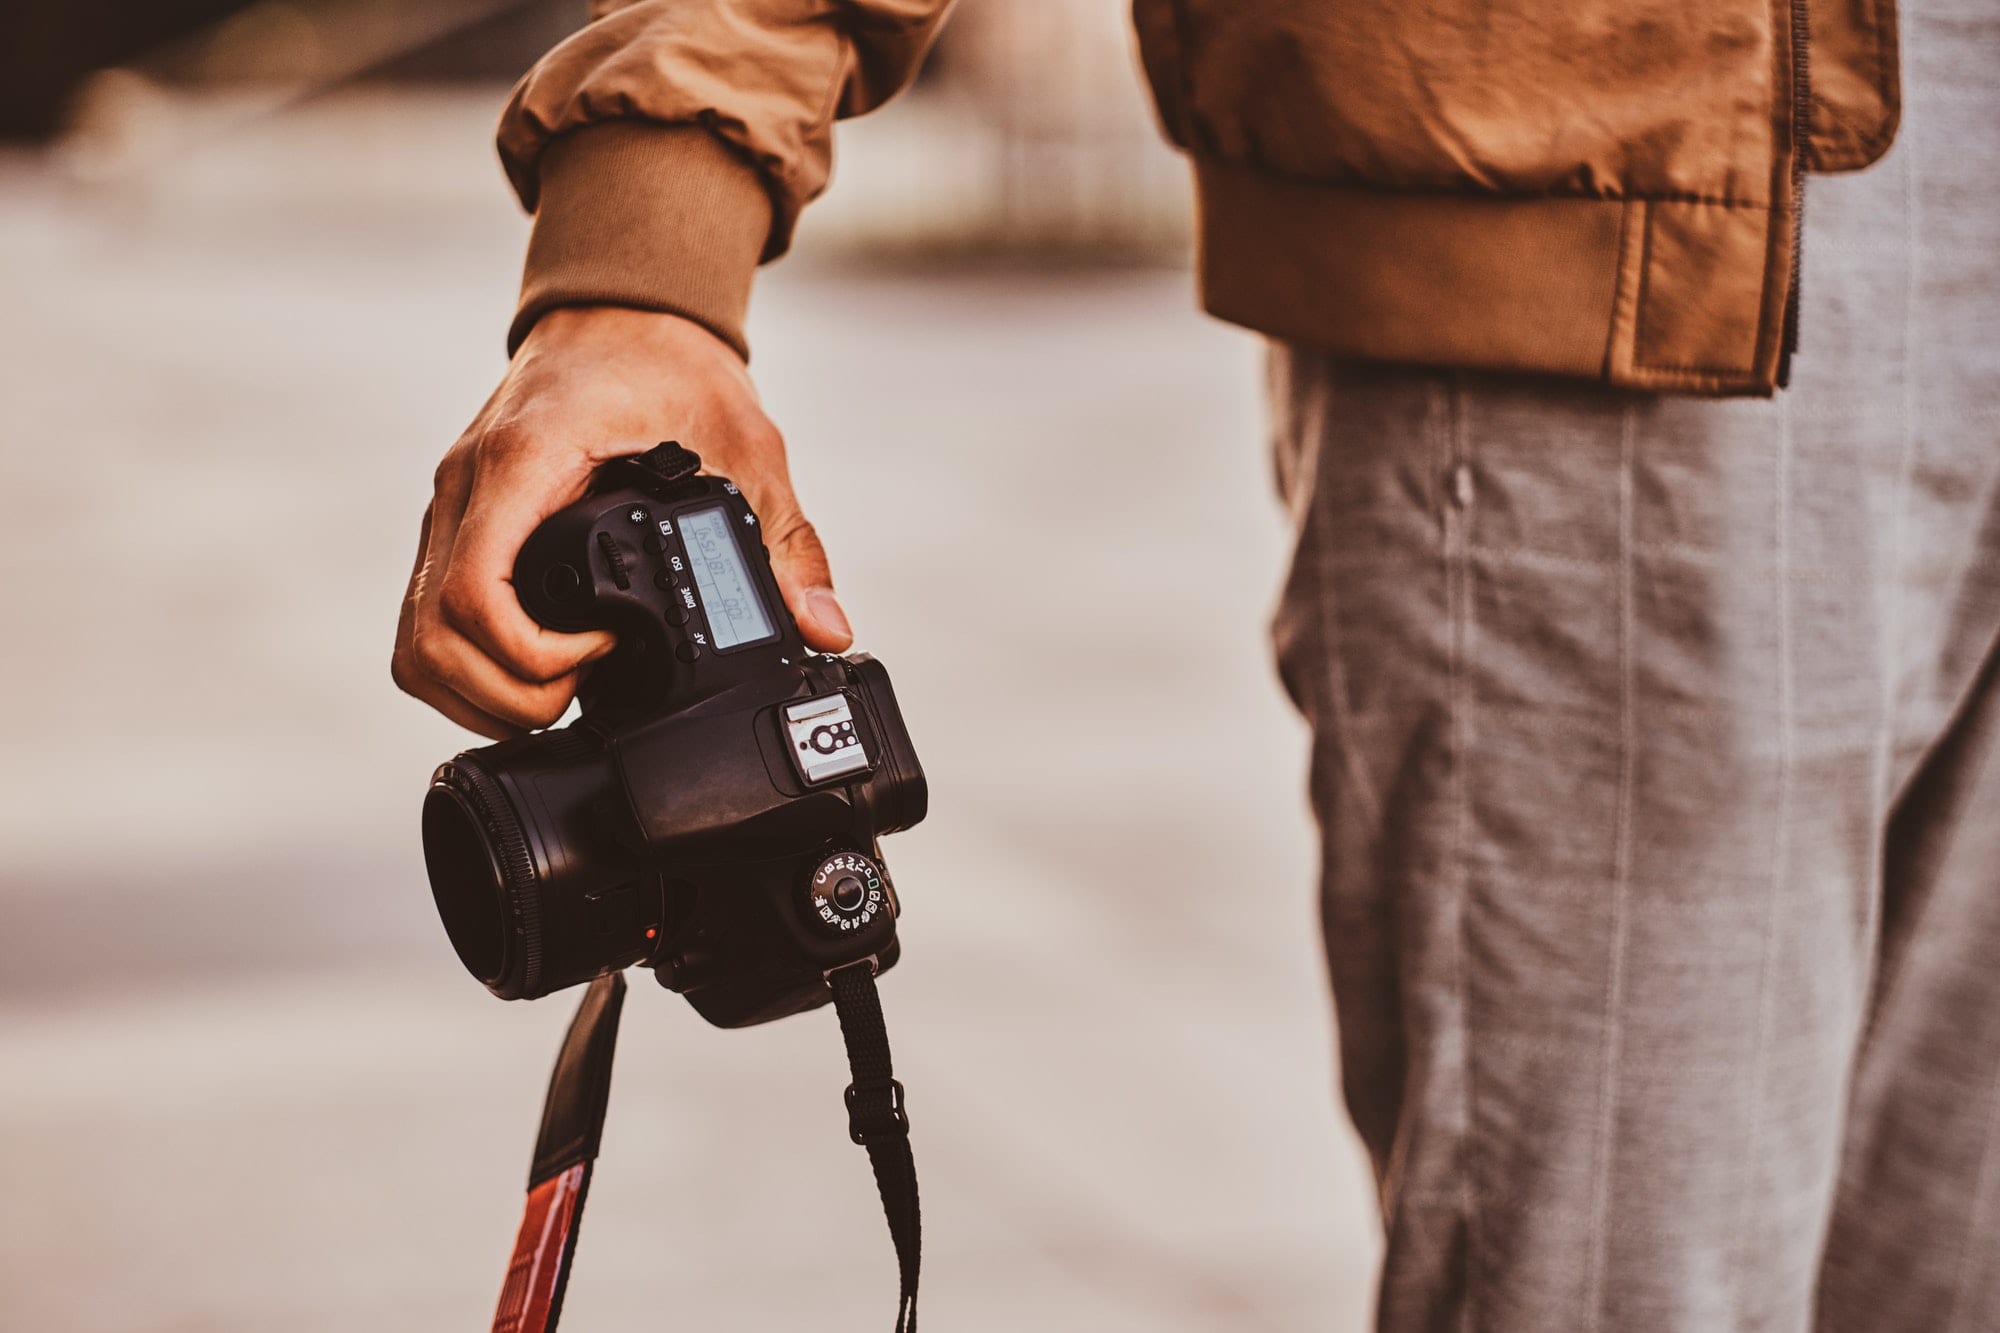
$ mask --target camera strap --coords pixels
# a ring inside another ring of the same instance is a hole
[[[919,1195],[902,1084],[894,1078],[890,1049],[871,958],[828,974],[853,1079],[845,1092],[851,1138],[868,1152],[898,1262],[900,1289],[895,1333],[916,1333],[921,1240]]]
[[[611,974],[591,982],[567,1033],[551,1077],[531,1170],[523,1216],[492,1325],[492,1333],[554,1333],[576,1248],[577,1233],[607,1109],[618,1022],[626,989],[622,974]],[[848,1056],[852,1080],[845,1092],[850,1138],[868,1150],[898,1261],[900,1292],[894,1333],[916,1333],[921,1230],[918,1188],[901,1083],[895,1079],[872,959],[837,970],[827,975]]]
[[[588,987],[559,1052],[551,1078],[533,1158],[523,1216],[492,1325],[492,1333],[546,1333],[556,1328],[576,1245],[576,1237],[606,1113],[618,1023],[627,986],[621,973],[598,977]]]

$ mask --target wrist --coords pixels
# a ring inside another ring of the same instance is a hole
[[[518,374],[537,362],[586,367],[598,374],[624,373],[649,379],[664,365],[710,378],[747,382],[747,366],[738,350],[699,321],[675,314],[614,305],[580,305],[555,308],[538,320],[516,352],[513,365]]]
[[[520,350],[525,352],[561,344],[611,344],[721,353],[742,361],[735,348],[702,322],[681,314],[610,304],[579,304],[556,307],[542,314],[522,340]]]

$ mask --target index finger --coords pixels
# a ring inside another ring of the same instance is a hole
[[[561,633],[539,625],[523,608],[513,586],[512,569],[521,547],[541,521],[584,493],[591,462],[579,454],[573,468],[522,455],[482,458],[476,466],[471,495],[459,526],[441,592],[441,609],[449,622],[505,670],[523,680],[541,683],[558,679],[609,651],[616,640],[607,632]]]

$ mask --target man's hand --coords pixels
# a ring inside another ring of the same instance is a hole
[[[535,324],[492,397],[439,464],[397,630],[391,673],[399,687],[476,732],[498,739],[552,723],[569,705],[581,667],[611,650],[608,633],[559,634],[540,627],[519,605],[510,576],[519,548],[542,519],[581,496],[596,465],[672,438],[701,454],[705,469],[735,480],[761,518],[779,585],[808,645],[832,652],[848,647],[852,634],[834,595],[825,552],[793,495],[782,437],[762,411],[745,367],[731,348],[700,325],[678,317],[609,306],[552,310]]]

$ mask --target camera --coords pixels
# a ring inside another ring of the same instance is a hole
[[[830,973],[866,961],[878,972],[896,962],[898,901],[884,868],[877,840],[924,818],[928,788],[885,669],[868,655],[828,656],[807,649],[778,591],[757,516],[732,482],[699,472],[699,457],[673,442],[599,468],[585,497],[544,520],[520,550],[513,582],[525,610],[553,631],[611,630],[618,644],[580,683],[581,717],[571,725],[464,752],[436,769],[424,802],[421,834],[437,911],[462,964],[497,996],[533,998],[635,965],[648,967],[710,1022],[727,1028],[760,1023],[826,1003]]]

